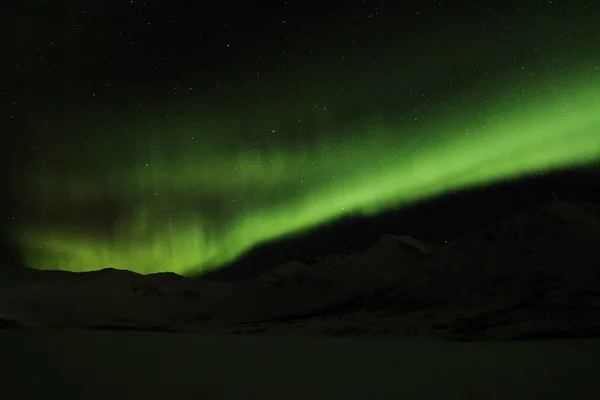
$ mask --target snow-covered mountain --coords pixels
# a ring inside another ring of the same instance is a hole
[[[6,315],[14,315],[26,325],[87,326],[142,326],[147,327],[184,325],[208,320],[245,322],[280,318],[319,311],[344,302],[382,286],[402,275],[402,271],[412,269],[420,262],[418,253],[402,244],[402,239],[385,234],[375,246],[364,253],[332,255],[315,261],[309,265],[298,262],[288,262],[270,271],[241,283],[219,283],[184,277],[170,273],[140,275],[132,272],[112,269],[83,273],[73,273],[61,271],[42,271],[1,267],[2,284],[0,296]]]
[[[402,332],[466,339],[483,338],[503,338],[600,336],[600,208],[593,205],[577,205],[559,202],[550,202],[480,231],[469,234],[438,248],[418,269],[406,271],[407,275],[381,289],[360,297],[322,316],[323,320],[342,316],[348,331],[371,333]]]
[[[437,247],[408,236],[383,235],[373,247],[361,253],[335,254],[304,263],[293,261],[239,283],[218,283],[166,273],[143,276],[132,272],[111,269],[86,273],[74,273],[0,267],[0,316],[6,326],[56,326],[134,329],[215,330],[244,333],[263,331],[314,334],[422,334],[458,339],[527,337],[561,335],[598,336],[600,330],[600,207],[590,204],[579,205],[556,201],[547,203],[480,231],[469,234]]]

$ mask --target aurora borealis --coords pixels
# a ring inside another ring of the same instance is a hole
[[[282,57],[272,59],[277,71],[264,67],[252,76],[202,77],[200,85],[186,69],[184,83],[171,85],[175,71],[146,85],[170,86],[178,95],[177,99],[164,98],[155,91],[147,99],[125,84],[102,96],[100,86],[110,87],[114,81],[98,84],[90,106],[61,97],[60,105],[35,122],[28,122],[32,147],[9,186],[21,216],[10,223],[9,236],[19,244],[25,264],[34,268],[86,271],[110,267],[146,273],[169,271],[187,275],[221,267],[260,244],[308,230],[349,215],[372,215],[424,199],[538,173],[600,162],[600,67],[596,41],[584,45],[576,38],[588,36],[594,21],[572,22],[567,15],[555,25],[576,29],[568,41],[558,27],[553,37],[540,17],[520,40],[507,39],[504,47],[498,44],[505,30],[493,28],[478,38],[472,26],[456,30],[451,22],[432,31],[427,23],[410,33],[419,38],[400,43],[391,39],[408,34],[402,30],[372,40],[380,45],[365,57],[370,39],[355,44],[356,52],[341,45],[321,59],[300,57],[301,61],[280,68]],[[448,50],[442,39],[452,31],[457,48]],[[89,70],[89,76],[102,76],[101,71]],[[588,50],[583,56],[572,57],[583,48]],[[108,107],[95,98],[105,96]],[[251,56],[238,61],[250,65]],[[338,68],[341,53],[345,64]],[[223,86],[225,94],[215,97]]]

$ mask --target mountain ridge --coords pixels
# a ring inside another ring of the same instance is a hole
[[[83,273],[32,270],[1,267],[0,319],[25,327],[52,326],[57,327],[129,329],[159,329],[177,331],[252,333],[256,331],[283,334],[319,334],[380,335],[399,334],[423,335],[455,340],[533,338],[560,332],[565,336],[600,335],[600,261],[600,249],[595,238],[600,237],[600,207],[593,204],[576,204],[557,200],[547,202],[488,227],[435,246],[406,235],[384,235],[370,248],[362,252],[339,253],[313,259],[310,263],[292,261],[238,283],[213,282],[171,274],[140,275],[129,271],[107,269]]]

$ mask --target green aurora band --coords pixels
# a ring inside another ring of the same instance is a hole
[[[594,163],[600,159],[600,82],[597,68],[561,79],[562,85],[531,84],[525,92],[510,96],[506,80],[502,86],[509,95],[486,93],[441,104],[417,121],[370,117],[341,128],[323,123],[311,140],[294,145],[275,135],[286,126],[273,124],[274,135],[253,146],[236,142],[242,122],[225,118],[199,123],[192,118],[179,117],[174,127],[159,124],[129,128],[144,132],[145,143],[120,143],[120,152],[96,142],[94,154],[54,154],[64,160],[65,169],[31,168],[29,181],[21,182],[21,195],[29,200],[30,214],[39,209],[39,214],[14,227],[14,237],[21,246],[26,265],[36,268],[87,271],[110,267],[146,273],[169,271],[189,276],[223,266],[262,243],[298,233],[349,215],[370,215],[454,191],[463,190],[543,172]],[[79,164],[67,159],[80,156]],[[83,168],[87,156],[89,165]]]

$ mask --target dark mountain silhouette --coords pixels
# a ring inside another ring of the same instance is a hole
[[[4,328],[46,326],[109,329],[146,329],[249,333],[270,332],[285,334],[382,335],[425,335],[459,340],[564,337],[597,337],[600,332],[600,248],[596,240],[600,237],[600,207],[587,203],[578,204],[556,200],[544,203],[486,228],[459,237],[447,243],[432,245],[407,235],[384,235],[371,247],[363,251],[327,255],[302,262],[294,261],[238,282],[216,282],[198,278],[186,278],[170,273],[146,275],[111,269],[85,273],[46,271],[9,267],[0,267],[0,317]]]

